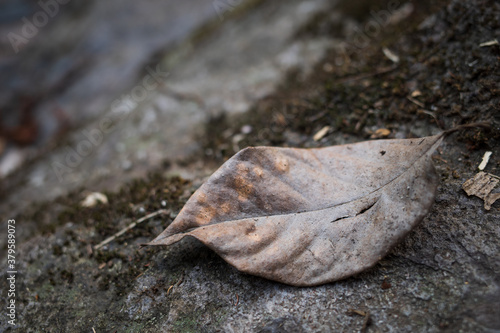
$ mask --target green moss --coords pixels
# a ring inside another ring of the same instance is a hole
[[[54,291],[54,287],[52,283],[49,282],[51,281],[45,281],[40,287],[35,290],[38,296],[40,301],[42,302],[45,300],[46,300],[52,296]]]
[[[200,332],[200,327],[198,326],[197,319],[198,318],[200,313],[198,312],[199,313],[182,314],[180,315],[173,325],[174,329],[178,332],[189,333],[195,333]]]
[[[207,309],[203,311],[201,310],[196,310],[192,312],[187,312],[179,314],[179,315],[173,324],[174,331],[181,333],[193,333],[206,332],[210,331],[203,325],[200,325],[199,318],[204,314],[208,313],[212,313],[212,309]]]

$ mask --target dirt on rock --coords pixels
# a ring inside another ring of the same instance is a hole
[[[486,151],[494,152],[485,171],[500,176],[500,44],[500,4],[494,0],[401,2],[390,11],[395,2],[383,1],[371,2],[361,10],[344,0],[304,25],[294,38],[301,39],[322,36],[334,37],[338,40],[307,78],[291,70],[277,92],[256,102],[247,113],[214,115],[197,139],[203,144],[201,150],[179,163],[175,170],[202,168],[212,170],[245,146],[265,145],[299,147],[318,147],[381,138],[405,138],[427,136],[458,125],[486,121],[491,129],[471,129],[454,134],[443,143],[433,159],[440,179],[436,201],[430,213],[417,228],[372,269],[342,281],[311,288],[297,288],[240,273],[199,242],[186,239],[167,248],[140,248],[139,244],[150,241],[170,223],[190,196],[206,178],[200,175],[189,179],[173,175],[169,160],[148,176],[123,185],[119,192],[107,192],[108,203],[84,209],[80,203],[88,193],[81,189],[49,202],[32,205],[15,218],[18,225],[16,298],[17,312],[16,326],[9,325],[5,310],[0,313],[0,331],[9,332],[285,332],[500,332],[500,203],[486,211],[480,198],[466,196],[461,185],[477,173],[477,167]],[[163,208],[168,213],[144,221],[98,250],[92,247],[145,215]],[[7,280],[1,279],[2,291],[8,289]],[[327,126],[321,139],[314,135]],[[340,25],[336,15],[346,16]],[[381,18],[388,11],[388,22]]]

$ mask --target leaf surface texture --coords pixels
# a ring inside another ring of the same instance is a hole
[[[352,144],[313,149],[257,147],[243,149],[221,166],[192,196],[169,227],[147,245],[169,245],[187,236],[195,237],[216,252],[229,263],[241,271],[296,286],[311,286],[339,280],[360,272],[374,265],[415,226],[424,218],[433,203],[438,180],[430,157],[444,137],[443,133],[425,138],[369,141]]]

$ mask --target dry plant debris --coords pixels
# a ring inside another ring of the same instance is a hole
[[[492,154],[492,152],[490,151],[486,151],[484,155],[482,161],[478,167],[479,170],[482,171],[483,171],[488,163],[490,158]]]
[[[147,245],[170,245],[187,236],[195,237],[241,271],[296,286],[312,286],[343,279],[373,266],[414,227],[423,219],[433,204],[438,180],[431,157],[446,135],[457,129],[453,129],[437,135],[423,138],[368,141],[358,143],[311,149],[264,147],[251,147],[242,150],[221,166],[191,197],[173,222],[157,237]]]
[[[400,59],[399,56],[392,51],[386,47],[385,46],[382,50],[385,56],[393,62],[395,63],[399,63]]]
[[[313,138],[314,141],[318,141],[322,139],[322,138],[326,136],[331,129],[331,127],[329,126],[325,126],[315,134]]]
[[[151,218],[161,214],[166,214],[169,212],[166,210],[162,209],[155,212],[149,214],[141,218],[130,224],[125,228],[114,234],[95,246],[94,249],[97,250],[114,240],[128,231],[134,228],[139,224]]]
[[[83,208],[84,207],[88,208],[93,207],[99,203],[104,204],[104,205],[108,204],[108,199],[106,195],[99,192],[93,192],[88,195],[85,198],[80,204]]]
[[[463,190],[467,193],[468,196],[473,195],[478,197],[484,201],[484,208],[489,211],[496,200],[500,199],[500,193],[493,193],[494,189],[500,181],[500,177],[481,171],[472,178],[467,180],[462,186]]]
[[[491,40],[480,44],[479,47],[486,47],[490,46],[499,45],[499,43],[497,39],[493,39],[495,40]]]

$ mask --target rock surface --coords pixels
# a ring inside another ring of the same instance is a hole
[[[60,184],[49,163],[64,160],[66,151],[61,147],[22,170],[25,176],[15,174],[6,187],[10,194],[2,203],[2,218],[16,218],[16,310],[18,315],[15,328],[8,324],[5,310],[0,311],[0,330],[30,332],[91,331],[146,332],[418,332],[500,332],[500,217],[498,201],[486,212],[480,199],[467,196],[460,187],[475,174],[485,150],[494,151],[485,171],[499,176],[500,114],[498,46],[478,46],[500,36],[500,7],[496,1],[456,1],[398,4],[388,23],[369,33],[375,19],[369,9],[362,10],[346,0],[326,11],[321,1],[265,3],[234,14],[195,44],[173,50],[163,63],[170,74],[164,86],[123,116],[107,112],[120,122],[92,154],[64,176],[75,181]],[[490,122],[492,130],[473,130],[454,135],[445,141],[433,159],[440,179],[435,204],[419,227],[372,269],[342,281],[311,288],[295,288],[238,272],[200,243],[189,238],[164,249],[139,249],[138,244],[151,240],[169,224],[206,175],[237,150],[247,145],[267,145],[315,147],[365,140],[383,133],[396,138],[426,136],[452,126],[475,121]],[[165,208],[167,215],[147,220],[98,250],[92,247],[150,212]],[[106,192],[109,204],[86,208],[79,206],[88,190],[110,186],[119,190]],[[168,165],[178,153],[187,156],[175,169],[190,178],[171,177]],[[193,127],[197,141],[185,133],[185,117],[207,124]],[[390,2],[372,2],[372,11],[388,10]],[[301,72],[288,71],[310,55],[311,59]],[[328,124],[332,129],[317,142],[312,137]],[[385,47],[400,57],[396,65],[381,50]],[[124,183],[156,166],[162,171]],[[209,115],[223,110],[234,115],[209,119]],[[52,199],[39,205],[31,202],[43,194]],[[0,281],[3,299],[8,288],[6,279]],[[77,132],[72,140],[76,146],[82,138]],[[267,31],[277,44],[268,46]],[[14,208],[26,207],[22,213],[14,215]],[[325,53],[324,42],[330,38],[330,48]],[[285,35],[278,35],[276,29],[282,26]],[[1,238],[2,249],[6,249],[6,238]],[[165,126],[171,126],[172,132],[165,134]],[[93,121],[86,129],[97,128]],[[176,147],[168,144],[176,137]],[[244,49],[245,57],[236,56]]]

